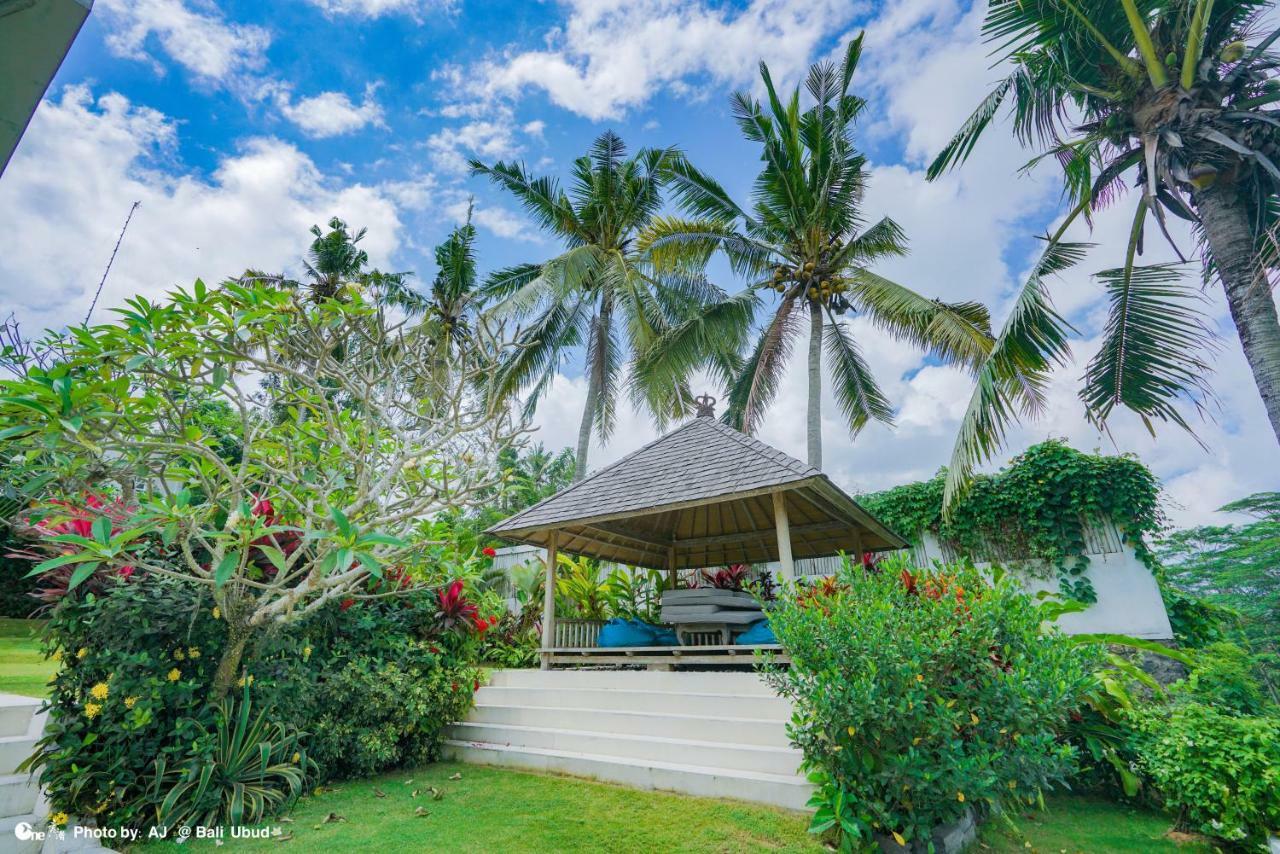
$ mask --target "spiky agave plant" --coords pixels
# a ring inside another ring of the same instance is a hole
[[[1205,274],[1219,279],[1273,428],[1280,440],[1280,330],[1269,280],[1276,272],[1280,177],[1280,111],[1267,108],[1280,100],[1276,55],[1270,51],[1280,31],[1254,38],[1259,15],[1271,5],[1257,0],[991,0],[982,30],[1012,70],[987,96],[929,168],[931,179],[964,161],[1005,104],[1011,104],[1015,135],[1024,143],[1059,161],[1073,208],[1047,243],[985,365],[962,425],[948,473],[947,507],[962,493],[974,465],[999,448],[1008,425],[1019,415],[1040,412],[1047,372],[1066,361],[1069,326],[1049,304],[1047,277],[1081,261],[1089,247],[1061,240],[1071,224],[1119,197],[1127,180],[1139,185],[1124,267],[1101,273],[1110,301],[1110,316],[1100,351],[1087,368],[1081,396],[1092,419],[1102,424],[1117,405],[1135,411],[1151,428],[1153,419],[1189,426],[1174,404],[1188,398],[1200,402],[1209,392],[1203,348],[1211,336],[1195,306],[1198,295],[1180,282],[1175,266],[1137,266],[1149,219],[1169,240],[1168,216],[1189,220],[1200,237]]]
[[[866,102],[848,91],[861,54],[862,35],[850,42],[841,64],[822,62],[810,67],[805,86],[814,104],[802,111],[798,86],[786,102],[779,97],[766,64],[759,67],[769,103],[762,105],[747,92],[733,95],[732,110],[744,137],[760,145],[764,164],[754,183],[752,208],[740,207],[715,180],[681,157],[668,163],[672,191],[690,218],[657,218],[641,241],[657,267],[689,274],[703,269],[713,255],[722,251],[735,271],[749,281],[748,293],[774,292],[779,303],[730,383],[728,422],[748,432],[754,432],[775,396],[794,341],[808,321],[808,461],[821,467],[821,393],[824,347],[837,401],[852,434],[873,420],[891,423],[893,413],[849,327],[837,318],[848,311],[864,314],[892,335],[929,350],[946,361],[973,366],[982,360],[991,347],[988,310],[974,302],[950,304],[929,298],[873,272],[874,262],[907,252],[902,229],[887,216],[868,226],[862,204],[867,182],[866,158],[854,146],[853,127]],[[662,346],[647,354],[646,369],[685,358],[679,346]],[[749,331],[755,316],[744,319]]]

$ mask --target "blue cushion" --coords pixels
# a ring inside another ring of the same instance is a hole
[[[754,623],[737,637],[735,643],[741,645],[778,644],[778,641],[766,618]]]
[[[679,641],[675,632],[673,629],[664,627],[652,626],[654,636],[653,645],[658,646],[675,646],[679,645]]]
[[[605,623],[600,631],[597,642],[599,647],[624,647],[647,646],[655,645],[652,627],[638,620],[627,620],[620,618],[613,618]]]

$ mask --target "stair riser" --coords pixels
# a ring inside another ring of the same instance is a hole
[[[743,695],[769,697],[776,696],[771,688],[755,673],[563,670],[548,671],[530,670],[498,670],[491,675],[490,684],[496,687],[557,688],[613,688],[643,690],[728,693]]]
[[[494,687],[482,687],[475,698],[479,703],[528,707],[572,707],[576,708],[725,717],[758,718],[784,722],[790,719],[792,708],[786,699],[774,697],[704,695],[671,692],[656,693],[625,689],[534,688]]]
[[[33,718],[40,705],[37,700],[33,705],[0,705],[0,738],[14,736],[22,736],[27,734]]]
[[[8,854],[39,854],[43,847],[43,841],[39,839],[18,840],[15,829],[19,823],[25,823],[31,826],[33,830],[44,830],[46,826],[44,819],[33,814],[24,814],[0,820],[0,850]]]
[[[620,712],[477,705],[468,718],[470,722],[480,723],[580,730],[634,735],[663,736],[682,739],[776,747],[789,747],[784,725],[774,721],[728,721],[716,718],[664,718],[660,716]]]
[[[34,782],[27,782],[24,777],[24,782],[11,782],[0,784],[0,816],[14,816],[33,812],[38,795],[38,788]]]
[[[803,810],[812,790],[810,786],[799,781],[795,783],[775,783],[724,776],[610,763],[606,761],[579,757],[550,756],[509,751],[499,751],[481,747],[448,745],[445,753],[455,759],[466,762],[562,773],[618,783],[644,789],[667,790],[708,797],[729,798]]]
[[[527,730],[469,723],[451,727],[448,737],[459,741],[538,748],[667,763],[694,765],[784,775],[798,775],[801,755],[798,751],[779,749],[750,749],[731,746],[709,745],[630,739],[608,734],[591,734],[550,730]]]
[[[36,738],[25,737],[0,740],[0,776],[15,774],[18,766],[34,752]]]

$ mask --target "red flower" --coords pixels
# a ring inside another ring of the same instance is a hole
[[[129,578],[134,574],[135,568],[131,565],[127,565],[121,567],[118,571],[119,576],[125,579]]]
[[[473,691],[478,691],[480,684],[478,680],[478,679],[474,681],[473,687]]]
[[[490,547],[485,547],[480,551],[485,557],[492,558],[496,557],[497,552],[494,548]]]
[[[340,605],[340,611],[344,612],[354,605],[356,601],[354,598],[347,598],[342,601]]]

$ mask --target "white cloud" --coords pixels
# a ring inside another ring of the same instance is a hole
[[[503,207],[489,205],[478,202],[471,196],[463,197],[458,191],[452,191],[448,194],[456,199],[443,208],[444,215],[454,222],[461,223],[465,221],[470,206],[472,222],[480,228],[485,229],[499,237],[537,243],[544,242],[543,238],[534,225],[521,215]]]
[[[819,45],[860,11],[861,5],[843,0],[755,0],[736,12],[720,4],[682,0],[569,0],[567,22],[545,33],[546,48],[535,50],[508,49],[503,55],[487,58],[456,79],[458,100],[476,99],[482,102],[516,96],[530,88],[543,90],[556,105],[595,120],[617,117],[667,86],[688,95],[702,94],[696,83],[705,79],[719,86],[752,83],[758,60],[768,60],[778,80],[796,77]]]
[[[449,13],[457,6],[455,0],[308,0],[312,4],[329,16],[347,15],[371,19],[398,14],[421,20],[429,12]]]
[[[369,125],[385,127],[382,108],[374,99],[374,86],[368,86],[365,91],[363,103],[355,104],[344,92],[328,91],[293,102],[286,90],[277,95],[277,103],[282,114],[306,135],[313,138],[324,138],[337,136],[353,132]]]
[[[498,108],[487,118],[477,119],[461,126],[445,127],[430,136],[425,143],[433,166],[440,171],[462,175],[468,171],[468,158],[473,156],[484,161],[514,158],[523,150],[517,138],[514,121],[509,108]]]
[[[162,73],[164,68],[147,52],[153,40],[169,57],[199,79],[211,83],[223,83],[237,73],[262,67],[271,38],[269,32],[261,27],[228,22],[214,4],[194,0],[195,9],[183,0],[100,0],[99,8],[107,23],[106,45],[112,53],[125,58],[150,62]]]
[[[156,295],[201,276],[212,283],[251,266],[297,272],[311,226],[337,215],[369,230],[364,245],[375,265],[388,267],[403,234],[394,194],[376,186],[336,183],[295,147],[274,138],[244,140],[234,153],[226,154],[207,178],[176,171],[171,156],[178,136],[174,122],[158,111],[134,104],[119,94],[105,94],[95,100],[87,87],[66,87],[59,99],[43,103],[0,184],[0,219],[9,224],[0,234],[0,304],[15,311],[29,333],[82,320],[130,203],[141,201],[111,271],[95,317],[134,294]]]

